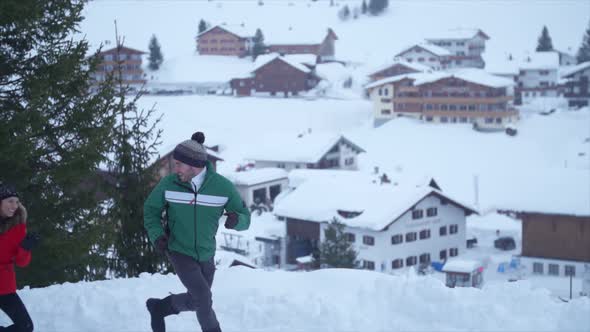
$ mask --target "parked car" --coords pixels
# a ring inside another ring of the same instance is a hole
[[[510,250],[515,249],[516,246],[514,238],[509,236],[504,236],[506,237],[501,237],[495,240],[494,243],[494,247],[503,250]]]

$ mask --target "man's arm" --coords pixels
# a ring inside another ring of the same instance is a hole
[[[243,201],[233,184],[230,184],[229,193],[229,198],[226,204],[225,209],[229,214],[234,213],[238,216],[238,223],[232,228],[238,231],[242,231],[248,229],[250,225],[250,212]]]
[[[148,234],[150,240],[153,245],[159,237],[165,234],[161,222],[162,210],[165,204],[164,190],[165,191],[164,179],[162,179],[149,195],[144,204],[144,226]]]

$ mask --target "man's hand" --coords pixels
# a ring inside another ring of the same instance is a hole
[[[234,229],[238,223],[239,219],[237,213],[233,212],[228,212],[224,214],[227,216],[224,226],[225,224],[225,228],[230,229]]]
[[[155,247],[156,251],[160,254],[164,254],[168,249],[168,237],[165,233],[164,235],[161,235],[155,242]]]

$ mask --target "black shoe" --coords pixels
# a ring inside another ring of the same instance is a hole
[[[151,298],[146,301],[146,306],[150,314],[151,318],[151,326],[153,332],[166,332],[164,317],[174,314],[178,314],[178,311],[175,310],[172,305],[170,296],[163,299],[159,299]]]

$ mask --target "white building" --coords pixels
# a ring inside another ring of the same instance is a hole
[[[366,151],[347,138],[341,135],[309,133],[290,140],[278,142],[279,141],[270,142],[263,148],[259,149],[256,155],[249,156],[249,159],[255,160],[256,168],[266,168],[271,167],[284,169],[288,171],[295,169],[343,169],[354,170],[358,168],[357,159],[358,154]]]
[[[245,203],[249,207],[259,204],[271,205],[277,195],[287,188],[288,182],[287,172],[283,169],[275,168],[264,168],[262,169],[255,169],[247,171],[224,174],[227,178],[235,184],[237,190]]]
[[[402,50],[402,51],[395,55],[396,58],[400,58],[410,63],[416,63],[427,66],[435,70],[438,70],[450,68],[448,64],[449,60],[447,59],[453,54],[448,50],[430,43],[422,43],[413,45]]]
[[[359,263],[365,268],[390,273],[405,267],[427,264],[433,261],[442,261],[460,254],[466,250],[465,216],[476,212],[474,209],[443,194],[434,181],[428,177],[420,180],[395,181],[390,184],[381,184],[369,176],[355,174],[345,177],[331,176],[310,178],[280,200],[275,206],[274,214],[281,220],[285,220],[287,225],[286,254],[287,264],[294,264],[297,257],[307,256],[317,249],[324,238],[324,231],[332,220],[336,219],[345,224],[345,231],[358,253]]]
[[[527,55],[519,64],[519,72],[516,92],[521,96],[523,104],[530,103],[533,99],[547,97],[555,98],[561,95],[559,87],[559,54],[555,52],[537,52]]]
[[[448,68],[467,67],[484,68],[485,64],[482,58],[482,54],[485,50],[485,42],[489,40],[489,36],[479,29],[453,29],[431,38],[427,38],[426,41],[450,51],[451,55],[445,58]]]
[[[581,107],[590,105],[590,61],[589,61],[561,70],[560,74],[565,81],[564,97],[568,100],[568,105],[571,107]]]

